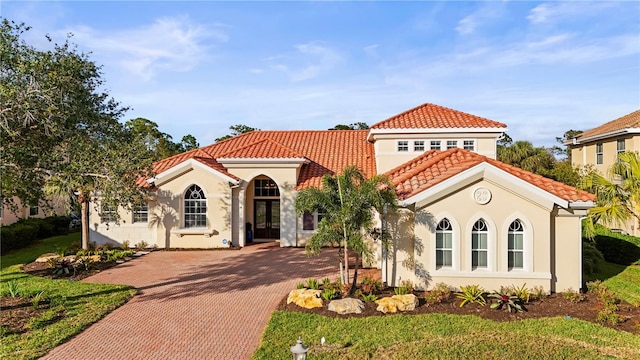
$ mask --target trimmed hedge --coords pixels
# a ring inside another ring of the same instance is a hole
[[[623,265],[629,265],[634,263],[640,261],[640,237],[636,237],[612,232],[607,228],[597,224],[595,227],[596,236],[591,240],[595,243],[596,248],[601,252],[606,261]]]
[[[69,225],[71,218],[67,216],[55,216],[42,219],[34,218],[21,219],[16,223],[9,225],[0,227],[0,252],[5,253],[9,251],[26,247],[30,245],[37,240],[57,235],[65,234],[69,232]]]

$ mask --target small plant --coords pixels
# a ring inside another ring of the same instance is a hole
[[[68,275],[73,274],[73,276],[75,276],[76,270],[76,266],[68,259],[61,259],[63,260],[59,261],[56,267],[53,271],[54,276],[55,275]]]
[[[525,311],[522,305],[522,301],[518,296],[505,293],[494,292],[494,293],[487,296],[498,300],[491,304],[491,309],[501,309],[506,308],[508,312],[512,312],[513,309],[516,312],[521,311]]]
[[[301,282],[299,282],[296,286],[297,289],[303,289],[305,288],[305,284]]]
[[[120,248],[124,250],[129,250],[130,245],[130,241],[129,240],[125,240],[123,241],[122,242]]]
[[[523,303],[528,303],[530,299],[531,294],[525,283],[522,286],[518,287],[514,285],[511,285],[509,294],[514,296],[518,299]]]
[[[32,304],[33,308],[37,310],[41,301],[43,301],[45,297],[44,296],[44,291],[40,291],[40,292],[33,296],[32,299]]]
[[[536,286],[531,289],[530,294],[534,299],[539,300],[545,299],[548,295],[548,292],[544,290],[545,289],[541,286]]]
[[[414,289],[412,282],[409,280],[403,280],[398,287],[395,288],[394,291],[396,295],[404,295],[412,293]]]
[[[365,275],[362,279],[361,283],[360,284],[363,291],[363,292],[370,293],[378,291],[382,289],[382,284],[379,280],[375,280],[371,277],[367,275]]]
[[[327,277],[326,277],[322,279],[322,284],[324,289],[331,287],[331,282],[329,278]]]
[[[476,284],[474,285],[462,286],[460,287],[461,291],[455,295],[462,300],[460,307],[464,306],[467,303],[477,303],[482,306],[486,305],[486,301],[483,296],[484,292],[483,288]]]
[[[427,304],[432,305],[439,303],[445,302],[451,299],[452,294],[452,290],[450,286],[445,283],[441,282],[441,283],[436,284],[432,290],[425,292],[425,300]]]
[[[312,278],[311,278],[307,280],[307,286],[309,289],[318,290],[319,288],[319,284],[317,280]]]
[[[321,297],[325,300],[328,300],[326,301],[332,300],[338,297],[338,290],[337,290],[333,288],[327,288],[321,293]]]
[[[135,243],[135,248],[139,250],[143,250],[147,248],[148,247],[148,243],[147,242],[143,240],[136,244]]]
[[[364,301],[370,301],[372,302],[377,300],[378,298],[375,294],[371,294],[371,293],[369,294],[362,294],[362,296],[361,296]]]
[[[10,297],[14,298],[19,296],[20,294],[19,286],[17,282],[15,281],[10,281],[7,283]]]
[[[57,266],[60,259],[59,257],[52,257],[47,260],[47,264],[49,268],[55,269]]]
[[[620,324],[623,320],[621,316],[616,312],[619,310],[617,304],[604,304],[598,312],[596,316],[596,321],[603,323],[608,323],[613,326]]]
[[[585,300],[585,298],[584,294],[583,294],[578,291],[576,291],[571,288],[568,289],[568,290],[562,293],[562,296],[567,300],[573,303],[577,303],[581,302]]]

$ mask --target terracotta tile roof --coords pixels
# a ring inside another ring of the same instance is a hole
[[[445,151],[427,151],[423,155],[385,173],[392,181],[399,199],[404,200],[432,187],[454,176],[483,162],[488,163],[566,201],[595,201],[595,196],[587,192],[556,181],[486,157],[463,149],[456,148]]]
[[[636,111],[616,119],[608,122],[595,128],[588,130],[584,132],[577,137],[579,139],[583,139],[616,131],[631,128],[640,128],[640,110]]]
[[[194,157],[193,159],[229,177],[235,180],[239,180],[241,179],[232,174],[228,172],[226,168],[215,159],[207,157]]]
[[[371,129],[405,129],[428,128],[497,128],[507,128],[505,124],[477,116],[437,105],[426,103],[385,120],[372,125]]]
[[[309,160],[308,164],[303,164],[298,178],[297,189],[313,186],[321,187],[321,179],[324,174],[333,174],[338,173],[351,164],[360,168],[368,178],[376,173],[374,150],[373,144],[366,140],[368,130],[324,130],[322,131],[255,131],[237,136],[202,148],[181,154],[165,159],[155,164],[154,169],[156,173],[166,170],[185,160],[196,157],[215,159],[226,157],[238,157],[267,156],[274,157],[299,158],[303,157]],[[268,148],[275,150],[280,156],[268,154]],[[221,165],[214,160],[216,164]]]
[[[223,158],[252,158],[273,159],[280,158],[278,159],[289,158],[305,158],[300,153],[269,138],[264,138],[266,139],[259,140],[251,144],[246,145],[217,156],[218,159]]]

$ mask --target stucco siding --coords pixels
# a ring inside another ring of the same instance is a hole
[[[543,201],[532,201],[501,185],[485,179],[459,189],[440,199],[426,200],[417,204],[415,219],[415,236],[404,240],[415,243],[415,260],[412,268],[406,267],[395,272],[405,274],[412,273],[411,278],[419,287],[428,288],[439,282],[444,282],[456,286],[477,283],[489,289],[505,286],[517,281],[526,281],[528,286],[539,285],[550,291],[551,280],[550,257],[551,251],[550,244],[551,228],[549,210],[539,204]],[[471,230],[474,223],[482,217],[488,226],[487,268],[473,269],[471,265]],[[435,259],[436,247],[436,226],[444,218],[448,218],[453,228],[452,267],[437,268]],[[517,218],[524,224],[524,264],[523,269],[508,270],[508,226]],[[484,206],[474,200],[473,193],[476,188],[485,188],[491,192],[491,200]],[[398,267],[403,264],[395,263]]]

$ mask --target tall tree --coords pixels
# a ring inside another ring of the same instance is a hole
[[[548,150],[543,147],[534,147],[529,141],[517,141],[509,145],[498,147],[497,158],[503,162],[520,168],[529,171],[545,176],[550,176],[555,163],[555,159]]]
[[[635,223],[640,223],[640,154],[632,152],[618,153],[618,160],[609,170],[608,178],[596,171],[592,171],[585,175],[580,183],[582,188],[595,194],[597,198],[597,205],[589,210],[589,228],[593,231],[593,224],[598,223],[610,227],[619,225],[630,219],[634,219]]]
[[[215,139],[216,143],[230,138],[235,136],[254,131],[259,131],[260,129],[255,128],[245,125],[241,124],[237,124],[237,125],[230,126],[229,129],[232,130],[231,134],[226,135],[219,138]]]
[[[307,252],[312,253],[319,253],[325,245],[340,245],[339,267],[342,284],[349,284],[349,251],[353,252],[355,256],[355,266],[350,291],[354,292],[357,282],[357,272],[361,257],[371,255],[371,250],[365,242],[365,238],[373,229],[374,222],[373,209],[382,215],[385,204],[391,212],[397,207],[397,201],[392,185],[387,177],[379,175],[366,179],[360,170],[352,165],[344,169],[342,173],[335,176],[325,175],[322,180],[322,188],[311,188],[302,190],[297,194],[296,209],[299,215],[305,212],[321,212],[326,213],[318,225],[317,231],[310,239],[307,245]]]
[[[369,129],[369,125],[363,122],[355,122],[357,123],[348,124],[350,125],[339,124],[327,130],[364,130]]]
[[[565,132],[562,137],[556,137],[556,141],[561,145],[556,145],[551,148],[554,154],[555,155],[561,158],[565,158],[569,160],[569,163],[571,163],[571,152],[570,148],[565,145],[565,142],[574,138],[583,133],[583,130],[576,130],[570,129]]]
[[[118,120],[127,110],[105,92],[101,69],[67,40],[62,44],[54,44],[52,50],[41,51],[27,44],[21,37],[30,27],[3,19],[0,31],[0,48],[2,61],[0,65],[0,113],[1,140],[0,144],[3,200],[9,202],[16,196],[23,203],[32,203],[43,198],[45,188],[49,193],[67,196],[77,195],[82,209],[82,235],[83,247],[88,248],[89,232],[88,210],[90,202],[99,196],[101,204],[127,206],[145,197],[144,191],[137,184],[139,177],[147,175],[152,158],[143,139],[124,127]]]
[[[200,146],[196,139],[193,135],[189,134],[183,136],[181,141],[180,146],[182,152],[187,151],[193,150],[199,148]]]

